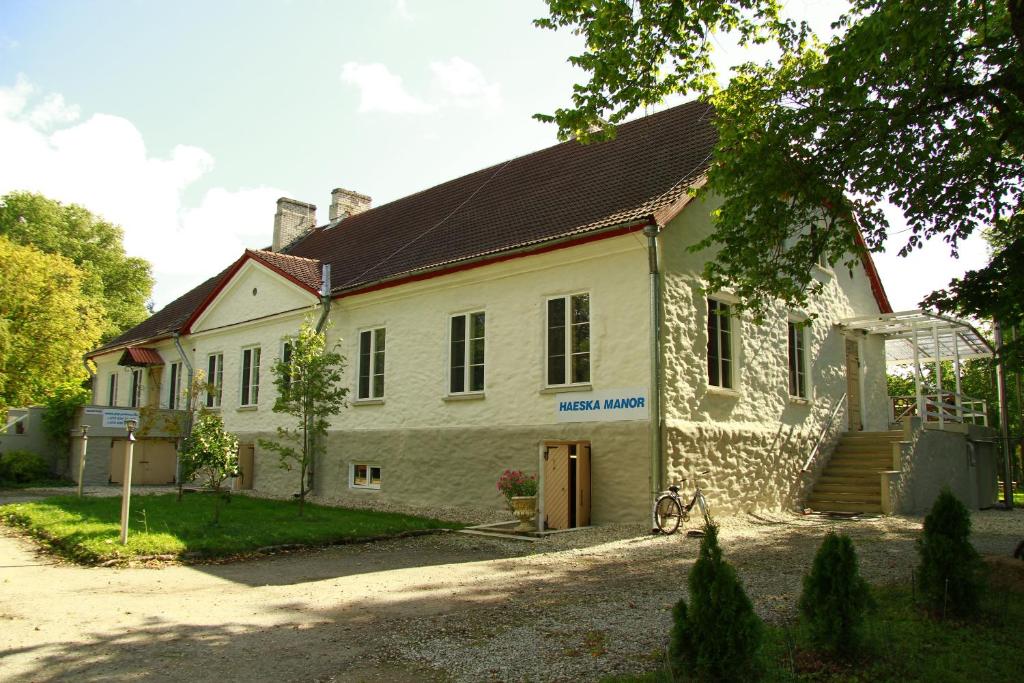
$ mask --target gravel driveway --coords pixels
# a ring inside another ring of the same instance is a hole
[[[0,526],[0,680],[266,680],[333,681],[510,680],[553,681],[592,680],[608,673],[653,669],[668,638],[671,605],[684,595],[686,578],[699,542],[686,536],[653,537],[641,526],[613,526],[559,535],[531,543],[452,533],[269,557],[237,564],[117,569],[83,568],[61,564]],[[779,514],[721,520],[724,553],[736,566],[761,616],[774,622],[792,617],[802,578],[825,531],[834,526],[854,537],[865,576],[876,582],[908,580],[921,519],[897,518],[845,521]],[[974,541],[980,552],[1008,555],[1024,533],[1024,512],[976,512]]]

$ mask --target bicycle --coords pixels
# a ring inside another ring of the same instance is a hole
[[[680,485],[669,486],[667,491],[657,497],[652,509],[652,517],[654,524],[652,533],[674,534],[678,529],[681,523],[689,522],[689,514],[697,505],[706,524],[711,524],[711,518],[706,499],[695,478],[695,487],[693,495],[688,504],[684,503],[679,495]],[[701,476],[708,474],[711,470],[707,470],[696,475]],[[682,483],[688,481],[684,479]]]

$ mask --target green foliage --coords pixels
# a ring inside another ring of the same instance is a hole
[[[80,385],[68,383],[58,386],[45,401],[46,410],[42,417],[43,428],[47,436],[57,447],[59,453],[66,454],[70,446],[70,432],[76,426],[71,423],[78,408],[90,403],[91,393]]]
[[[674,627],[671,634],[670,655],[673,666],[687,672],[699,680],[720,681],[754,680],[762,674],[759,656],[763,634],[763,627],[732,566],[724,560],[717,539],[717,525],[706,524],[698,558],[689,574],[690,605],[681,599],[673,609]]]
[[[880,249],[892,232],[880,205],[887,200],[903,211],[908,228],[901,254],[909,253],[930,238],[941,235],[955,255],[959,241],[977,230],[995,226],[997,251],[992,263],[931,303],[963,312],[1002,316],[1007,325],[1021,324],[1024,281],[1021,182],[1024,166],[1024,3],[977,0],[854,0],[837,22],[836,36],[824,44],[802,27],[780,20],[777,0],[549,0],[550,17],[536,22],[546,28],[566,27],[585,36],[586,52],[570,59],[588,74],[589,81],[574,88],[571,107],[538,118],[558,122],[560,136],[595,137],[588,134],[672,93],[696,94],[713,102],[719,140],[702,194],[721,198],[713,234],[695,248],[716,250],[704,273],[709,291],[731,286],[745,309],[762,314],[775,298],[799,308],[822,287],[808,266],[819,258],[854,269],[868,251]],[[769,40],[780,51],[776,63],[739,65],[727,86],[720,89],[709,53],[716,42],[712,34],[731,29],[738,33],[741,45]]]
[[[42,456],[32,452],[20,450],[0,454],[0,482],[7,482],[17,484],[22,484],[34,482],[42,482],[52,478],[48,465]]]
[[[191,493],[179,504],[174,494],[133,496],[128,546],[113,543],[119,536],[120,498],[61,496],[34,502],[0,506],[0,521],[21,526],[64,556],[85,564],[142,555],[195,553],[203,557],[221,557],[254,551],[269,546],[297,544],[311,546],[334,544],[441,528],[458,528],[462,525],[401,514],[307,505],[307,514],[300,520],[296,519],[294,502],[236,495],[231,504],[234,512],[215,526],[208,523],[218,502],[215,496]]]
[[[81,360],[85,353],[95,347],[100,337],[102,310],[92,306],[84,291],[85,276],[73,263],[61,256],[44,253],[32,247],[15,244],[0,234],[0,337],[0,410],[7,406],[25,406],[44,402],[56,386],[85,381],[86,373]]]
[[[830,531],[816,554],[811,572],[804,577],[802,594],[799,603],[799,608],[812,642],[816,645],[843,656],[848,656],[857,653],[862,647],[864,640],[865,611],[872,602],[867,582],[859,574],[856,552],[850,537]]]
[[[145,302],[150,295],[153,283],[149,265],[145,260],[126,256],[122,243],[123,233],[121,228],[104,220],[76,204],[66,205],[38,194],[26,192],[12,192],[0,198],[0,234],[14,243],[32,247],[44,253],[62,256],[76,265],[82,272],[82,294],[100,315],[100,341],[106,341],[148,317]]]
[[[935,613],[943,615],[949,614],[965,617],[974,616],[978,610],[980,593],[982,586],[980,557],[969,540],[971,521],[966,507],[947,489],[943,489],[925,519],[923,532],[917,543],[921,563],[918,570],[918,580],[927,604]]]
[[[325,451],[327,430],[329,426],[328,417],[339,414],[346,404],[345,399],[348,389],[342,385],[342,375],[346,359],[337,351],[338,345],[331,349],[326,347],[326,334],[318,331],[307,321],[301,327],[298,334],[286,340],[290,348],[290,357],[288,361],[278,358],[271,369],[278,394],[273,407],[273,412],[291,415],[298,423],[292,427],[277,427],[279,441],[260,439],[259,446],[278,453],[282,468],[290,470],[294,467],[299,470],[299,515],[303,514],[305,497],[307,492],[307,473]]]
[[[186,441],[180,457],[182,481],[190,481],[198,476],[219,500],[228,500],[228,492],[221,492],[222,485],[226,478],[239,475],[238,440],[235,435],[225,430],[221,417],[214,413],[202,412]],[[214,507],[213,524],[219,523],[220,505]]]

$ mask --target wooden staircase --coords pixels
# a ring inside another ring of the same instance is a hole
[[[815,486],[807,502],[807,506],[817,511],[844,512],[881,512],[881,491],[880,472],[892,469],[892,444],[903,439],[903,431],[888,431],[884,432],[850,432],[842,436],[829,462]]]

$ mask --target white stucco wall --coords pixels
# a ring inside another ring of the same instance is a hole
[[[866,273],[859,265],[852,274],[843,266],[826,270],[812,265],[814,277],[825,287],[802,311],[775,306],[764,323],[733,319],[735,376],[733,392],[709,387],[707,364],[707,305],[700,275],[709,252],[691,253],[686,249],[707,235],[712,228],[710,212],[715,203],[695,202],[668,226],[662,236],[666,307],[665,346],[667,473],[669,481],[677,481],[709,468],[712,472],[701,481],[709,487],[709,498],[716,508],[736,511],[797,506],[807,484],[799,472],[829,413],[846,390],[845,335],[834,324],[845,317],[879,313]],[[865,429],[885,429],[884,376],[884,349],[872,340],[861,343]],[[791,400],[788,389],[787,321],[791,318],[816,317],[807,330],[810,394],[807,401]],[[845,428],[845,414],[840,414],[841,425]]]

